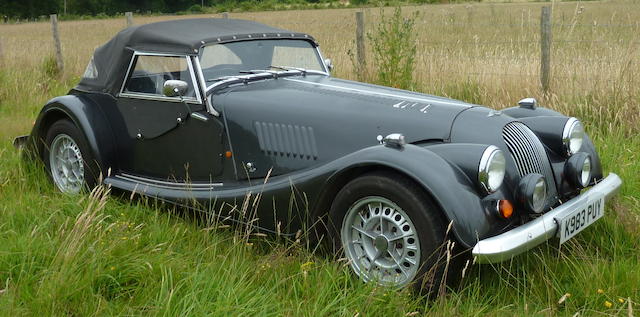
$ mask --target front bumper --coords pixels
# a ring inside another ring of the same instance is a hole
[[[618,175],[612,173],[588,190],[530,222],[496,236],[481,240],[474,246],[472,253],[475,258],[477,263],[494,263],[508,260],[515,256],[528,250],[556,236],[558,228],[558,224],[555,218],[560,218],[574,211],[577,206],[586,201],[595,193],[600,193],[604,195],[606,201],[618,191],[622,183],[622,181]]]

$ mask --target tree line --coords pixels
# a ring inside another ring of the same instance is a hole
[[[0,17],[7,17],[13,19],[17,19],[34,18],[51,14],[61,14],[65,13],[65,6],[67,14],[78,15],[93,15],[102,14],[113,15],[129,11],[134,12],[152,12],[173,13],[188,10],[194,6],[208,5],[213,5],[226,0],[2,0],[0,3]]]

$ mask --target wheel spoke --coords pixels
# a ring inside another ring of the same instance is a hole
[[[394,256],[391,251],[387,250],[387,252],[396,264],[397,266],[401,271],[404,275],[408,277],[408,273],[405,270],[401,264]]]
[[[77,180],[81,179],[80,178],[79,172],[72,168],[71,171],[73,175],[76,179]]]
[[[370,217],[370,218],[375,214],[374,212],[375,208],[372,208],[372,204],[369,204],[367,205]]]
[[[374,239],[375,238],[373,234],[363,229],[359,228],[354,225],[352,225],[352,228],[356,230],[366,236],[372,239]]]
[[[418,248],[412,245],[406,245],[405,247],[404,245],[405,249],[410,250],[417,251],[418,249]]]
[[[372,269],[374,265],[377,266],[375,262],[382,256],[382,252],[377,252],[377,254],[371,259],[370,260],[370,265],[368,269],[368,274],[370,274]]]
[[[408,232],[410,233],[403,234],[396,236],[390,237],[389,240],[390,242],[410,237],[414,235],[414,233],[412,232]]]

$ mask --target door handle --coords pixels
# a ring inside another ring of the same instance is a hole
[[[206,116],[200,113],[196,112],[193,112],[189,115],[193,118],[201,121],[206,122],[209,120]]]

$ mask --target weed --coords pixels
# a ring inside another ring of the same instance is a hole
[[[40,70],[43,75],[44,75],[46,79],[54,79],[58,77],[61,73],[60,69],[59,69],[56,61],[56,57],[52,55],[49,55],[44,58],[40,66]]]
[[[413,79],[413,74],[415,67],[415,60],[417,48],[414,26],[419,16],[419,12],[415,11],[413,15],[407,18],[403,17],[401,7],[396,7],[392,15],[388,18],[381,9],[380,23],[373,33],[368,33],[367,36],[371,44],[375,62],[375,80],[377,84],[403,89],[415,89],[415,82]]]

